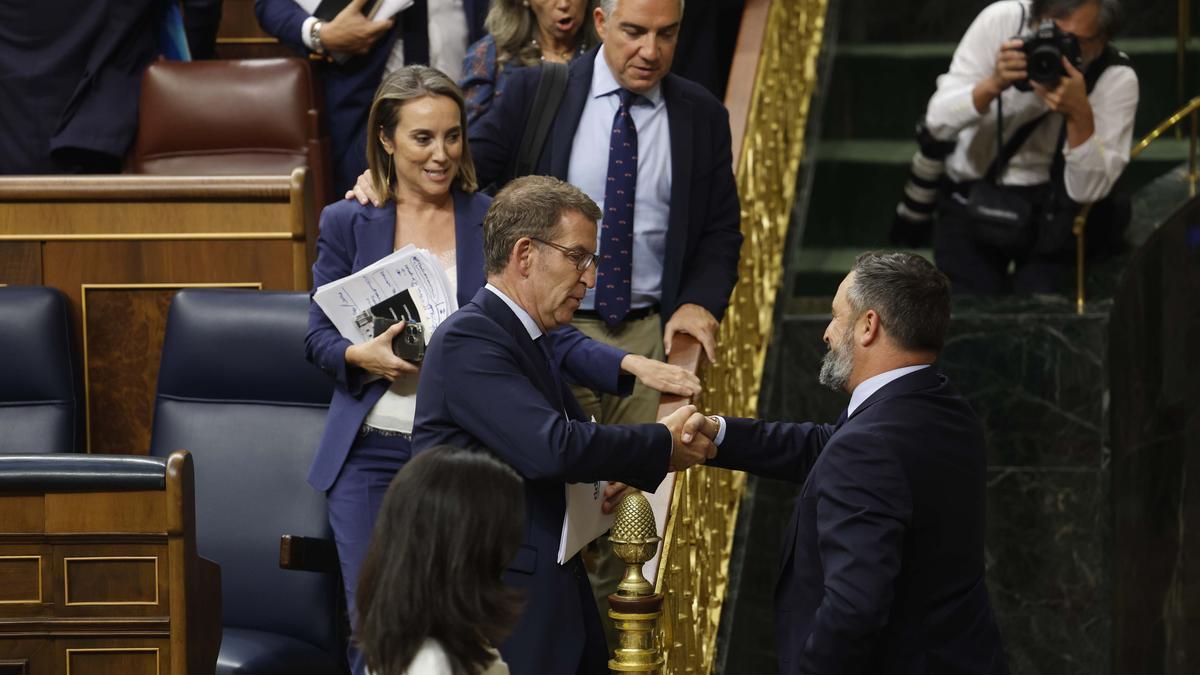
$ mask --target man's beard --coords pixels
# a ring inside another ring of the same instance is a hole
[[[853,351],[852,332],[846,331],[836,347],[831,347],[823,357],[821,368],[818,378],[819,383],[837,392],[844,392],[848,391],[849,378],[853,369]]]

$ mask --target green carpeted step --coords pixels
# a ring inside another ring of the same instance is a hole
[[[803,246],[807,248],[848,247],[879,247],[887,245],[887,235],[897,201],[907,179],[909,163],[915,148],[915,142],[906,140],[890,141],[872,140],[838,141],[823,140],[816,147],[816,163],[810,204],[804,231]],[[1165,137],[1155,143],[1126,169],[1120,188],[1131,193],[1146,183],[1187,159],[1188,141]]]
[[[914,123],[922,114],[935,88],[936,78],[946,70],[954,50],[954,43],[841,44],[837,46],[830,91],[823,126],[823,138],[883,139],[912,137]],[[1140,137],[1180,107],[1177,95],[1175,38],[1130,38],[1117,43],[1131,58],[1138,73],[1141,96],[1135,124],[1135,137]],[[1200,95],[1200,38],[1190,42],[1186,68],[1189,96]]]
[[[872,249],[868,247],[807,247],[800,250],[788,264],[796,273],[788,300],[787,313],[829,313],[829,300],[836,294],[838,286],[860,254]],[[911,249],[909,250],[932,261],[932,249]]]

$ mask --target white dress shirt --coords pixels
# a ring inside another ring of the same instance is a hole
[[[1002,0],[986,7],[974,20],[956,49],[948,72],[938,78],[936,91],[928,105],[925,122],[934,137],[941,139],[957,138],[957,146],[946,162],[946,174],[957,183],[981,179],[997,154],[996,127],[996,100],[983,115],[975,109],[971,94],[976,85],[994,72],[997,55],[1003,42],[1029,31],[1020,25],[1023,5],[1025,18],[1029,18],[1029,4],[1023,0]],[[1138,78],[1130,67],[1113,65],[1102,73],[1088,98],[1093,111],[1094,134],[1074,149],[1064,144],[1066,191],[1073,201],[1089,204],[1106,196],[1128,162],[1138,95]],[[1049,183],[1049,171],[1063,122],[1062,114],[1052,113],[1041,122],[1012,158],[1000,179],[1001,184],[1025,186]],[[1022,125],[1048,111],[1047,106],[1037,94],[1010,87],[1002,93],[1004,134],[1006,141]]]
[[[441,71],[456,82],[462,78],[462,67],[468,44],[468,32],[463,0],[429,0],[427,11],[429,50],[429,65]],[[398,36],[385,64],[385,76],[404,66],[403,39]],[[311,40],[311,27],[318,19],[310,15],[301,25],[301,40],[311,51],[316,51],[316,46]],[[402,10],[395,20],[402,22],[404,18]]]
[[[535,341],[544,334],[533,317],[523,308],[503,292],[489,282],[485,284],[485,288],[502,300],[513,312],[527,331],[531,340]]]
[[[893,369],[876,375],[863,381],[856,386],[851,395],[846,414],[848,418],[872,395],[880,389],[895,380],[905,375],[930,367],[930,363]],[[726,423],[723,417],[717,416],[719,431],[714,439],[714,444],[719,447],[724,440],[726,429]]]
[[[672,174],[670,132],[665,101],[660,83],[641,96],[642,100],[631,109],[638,140],[637,173],[632,258],[631,308],[647,307],[658,303],[661,297],[663,266],[670,209]],[[575,133],[568,168],[568,182],[578,187],[603,209],[606,191],[609,149],[614,118],[619,107],[618,84],[609,67],[602,48],[596,52],[590,91]],[[588,289],[580,309],[594,310],[594,289]],[[597,250],[602,253],[604,244],[598,227]]]

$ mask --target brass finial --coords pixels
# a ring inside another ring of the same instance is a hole
[[[642,566],[654,556],[661,539],[658,535],[653,511],[647,498],[641,492],[631,492],[622,499],[615,512],[615,520],[610,536],[614,552],[627,566],[625,577],[618,586],[618,595],[626,597],[641,597],[653,595],[653,587],[642,574]]]

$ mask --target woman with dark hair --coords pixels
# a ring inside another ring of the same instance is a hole
[[[506,675],[509,671],[495,647],[506,637],[519,615],[519,592],[505,586],[500,578],[524,538],[524,492],[521,478],[511,467],[489,454],[441,445],[420,453],[396,476],[385,494],[358,587],[359,643],[372,675]]]
[[[544,60],[567,64],[575,57],[585,52],[598,42],[589,10],[597,5],[596,0],[494,0],[485,20],[486,35],[468,48],[463,67],[463,78],[460,83],[468,105],[468,122],[473,123],[487,111],[496,97],[500,95],[506,78],[514,68],[535,66]]]

